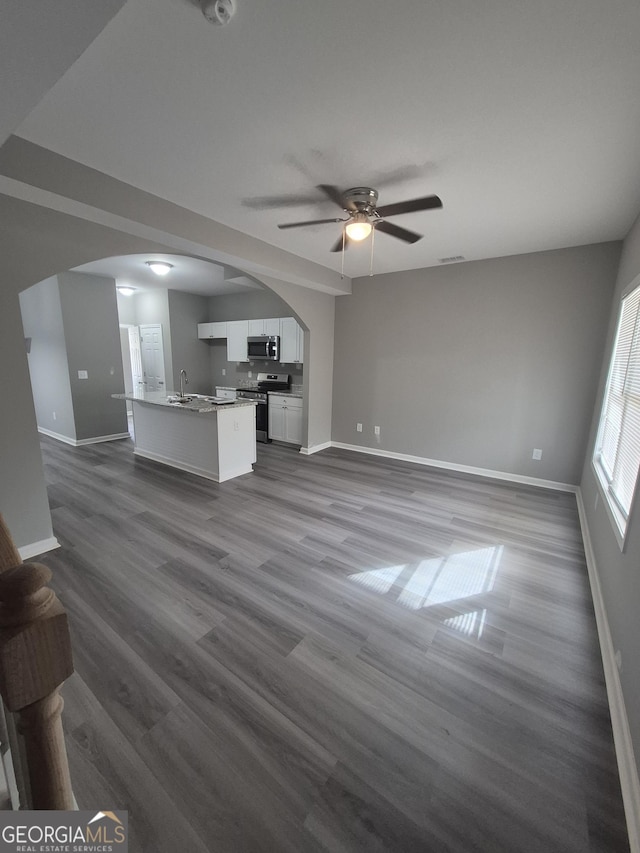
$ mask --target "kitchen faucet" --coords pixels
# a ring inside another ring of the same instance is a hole
[[[180,398],[184,397],[184,385],[188,385],[189,381],[187,375],[186,370],[182,369],[180,371]]]

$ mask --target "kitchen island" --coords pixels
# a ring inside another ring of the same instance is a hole
[[[134,433],[134,453],[138,455],[220,483],[252,471],[256,458],[255,402],[249,401],[220,403],[214,398],[197,395],[180,398],[161,392],[139,392],[128,394],[113,394],[114,398],[132,401]]]

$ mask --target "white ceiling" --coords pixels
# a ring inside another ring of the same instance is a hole
[[[156,253],[154,254],[130,255],[107,258],[76,267],[75,271],[114,278],[117,286],[129,286],[140,292],[165,288],[207,296],[246,293],[262,289],[262,285],[235,269],[200,259],[179,255]],[[173,267],[167,275],[162,277],[157,275],[148,267],[147,262],[154,260],[170,263]]]
[[[280,232],[277,223],[341,215],[314,187],[321,183],[379,188],[381,205],[434,193],[443,198],[444,210],[396,216],[392,221],[426,236],[411,246],[379,233],[375,243],[375,271],[382,272],[435,265],[440,258],[461,255],[469,260],[624,238],[640,208],[640,97],[640,3],[636,0],[396,0],[236,0],[237,14],[225,28],[208,23],[192,0],[130,0],[17,129],[20,136],[310,260],[339,270],[341,257],[328,251],[340,233],[336,224]],[[351,277],[369,272],[369,246],[364,244],[346,253],[345,273]],[[273,209],[255,210],[256,198],[305,195],[309,202]]]

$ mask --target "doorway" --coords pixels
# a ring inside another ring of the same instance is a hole
[[[120,331],[125,390],[126,394],[134,394],[146,391],[163,391],[165,387],[165,376],[162,328],[160,324],[133,325],[129,324],[121,324]],[[131,401],[127,401],[128,431],[133,439],[133,409]]]
[[[145,391],[165,391],[165,373],[162,328],[160,324],[139,325],[140,351],[140,358],[141,362],[143,387]],[[133,352],[132,354],[132,368],[133,366]]]

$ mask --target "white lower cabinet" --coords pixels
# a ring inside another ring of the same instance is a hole
[[[303,402],[301,398],[293,397],[286,395],[269,394],[269,438],[280,441],[298,445],[302,445],[302,422]]]

